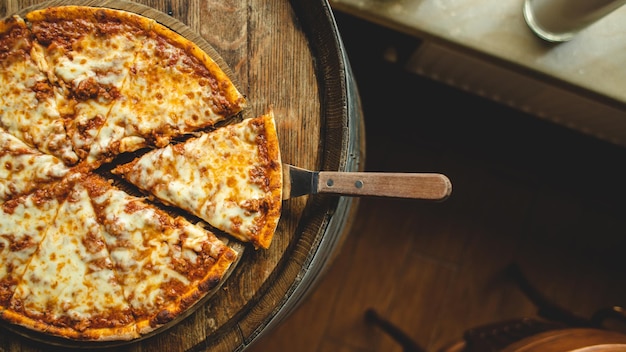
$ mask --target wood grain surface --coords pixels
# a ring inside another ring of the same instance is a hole
[[[358,127],[353,123],[354,107],[346,93],[347,80],[339,41],[335,34],[329,7],[325,1],[301,3],[280,0],[138,1],[30,1],[2,0],[0,4],[0,17],[48,6],[67,4],[99,6],[128,10],[150,17],[195,41],[206,41],[212,54],[220,56],[219,62],[229,67],[233,79],[248,99],[249,106],[244,114],[255,117],[272,107],[275,113],[283,162],[313,170],[356,171],[361,156]],[[303,197],[285,201],[281,218],[271,248],[267,250],[245,249],[243,257],[219,291],[187,318],[174,326],[147,339],[119,346],[122,351],[194,351],[205,350],[226,351],[242,349],[285,314],[314,285],[316,274],[332,256],[332,249],[341,243],[341,234],[348,225],[353,203],[336,197]],[[36,342],[3,328],[0,332],[0,351],[34,352],[55,349],[46,343]]]

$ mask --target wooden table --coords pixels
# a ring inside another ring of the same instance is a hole
[[[78,4],[127,9],[154,18],[187,36],[196,36],[210,45],[230,68],[234,79],[250,102],[246,114],[259,115],[272,105],[275,112],[283,162],[310,169],[353,171],[359,170],[362,156],[361,136],[362,132],[360,109],[346,58],[326,1],[292,2],[281,0],[213,1],[142,1],[138,4],[120,1],[24,1],[2,0],[0,4],[0,16],[16,13],[28,7],[67,4]],[[271,249],[258,251],[246,246],[241,260],[219,291],[185,320],[153,337],[121,346],[123,351],[195,351],[208,349],[219,351],[241,350],[285,317],[313,287],[341,242],[357,203],[349,198],[312,196],[284,201],[282,216]],[[0,351],[50,351],[50,345],[32,341],[4,328],[0,332]]]

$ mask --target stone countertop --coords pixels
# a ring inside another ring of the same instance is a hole
[[[523,0],[502,1],[498,0],[329,0],[333,8],[413,35],[445,42],[468,49],[534,72],[541,76],[546,76],[620,103],[626,103],[626,6],[620,8],[583,30],[569,42],[555,44],[546,42],[535,36],[525,22],[522,11]]]

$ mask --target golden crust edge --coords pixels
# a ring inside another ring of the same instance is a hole
[[[204,299],[209,292],[222,282],[231,265],[236,261],[238,254],[235,250],[224,244],[222,251],[211,268],[203,278],[199,280],[193,285],[193,289],[187,292],[174,302],[162,308],[159,312],[144,319],[136,321],[137,330],[140,335],[146,335],[158,329],[172,321],[178,319],[180,315]],[[164,311],[173,316],[171,320],[163,323],[155,323],[156,316]],[[209,281],[216,281],[215,285],[210,285]],[[206,287],[206,289],[200,289],[199,287]],[[205,229],[202,230],[207,231],[210,233],[212,232]],[[183,304],[180,302],[186,302]]]
[[[100,7],[76,5],[62,5],[31,11],[24,16],[28,22],[35,22],[57,20],[65,20],[84,19],[86,14],[90,16],[92,21],[97,22],[98,14],[103,14],[110,17],[118,18],[129,21],[145,31],[151,31],[157,35],[165,38],[173,44],[180,48],[200,61],[215,78],[220,83],[219,88],[222,93],[232,107],[232,115],[240,112],[246,107],[247,101],[245,97],[235,85],[231,79],[210,55],[203,50],[195,43],[168,27],[148,17],[125,10]]]
[[[268,198],[271,203],[269,211],[265,214],[266,220],[257,233],[253,236],[248,236],[245,234],[221,229],[240,241],[253,244],[257,248],[261,248],[268,249],[271,243],[281,215],[282,207],[282,186],[283,178],[281,160],[280,148],[274,114],[271,107],[265,114],[249,119],[252,120],[262,120],[264,133],[266,140],[267,156],[271,166],[268,170],[268,175],[270,191]],[[126,174],[134,172],[134,168],[140,159],[146,155],[136,158],[127,163],[115,167],[112,171],[113,174],[120,175],[126,179]],[[179,207],[201,218],[205,214],[200,214],[182,204],[178,204]],[[163,203],[172,205],[172,203],[166,200],[160,199]]]
[[[103,7],[76,5],[61,5],[31,11],[24,15],[25,19],[29,22],[35,22],[59,20],[66,20],[85,19],[86,15],[90,16],[89,20],[97,22],[100,13],[106,16],[126,20],[142,29],[147,31],[151,29],[156,21],[147,17],[128,11]]]
[[[281,155],[274,113],[272,108],[269,108],[267,112],[262,116],[267,144],[268,159],[271,164],[268,174],[270,189],[270,200],[272,205],[266,216],[266,220],[256,239],[256,244],[265,249],[269,248],[276,230],[281,215],[282,207],[282,186],[283,180]]]
[[[209,241],[219,241],[221,248],[219,255],[215,257],[215,261],[204,277],[194,282],[188,286],[190,290],[181,295],[174,301],[164,306],[157,312],[153,314],[149,314],[146,318],[136,318],[133,324],[136,330],[137,336],[130,339],[139,338],[158,330],[172,321],[177,319],[183,314],[207,296],[207,294],[223,281],[230,267],[237,259],[239,254],[232,248],[215,236],[213,232],[200,226],[201,230],[207,233]],[[98,189],[106,191],[114,189],[119,191],[119,189],[97,174],[88,174],[83,182],[94,184]],[[165,215],[171,218],[173,223],[180,224],[181,220],[185,224],[192,226],[196,226],[183,217],[177,216]],[[155,323],[157,316],[163,312],[172,317],[168,321],[161,323]],[[144,206],[155,209],[159,213],[163,213],[163,210],[138,198],[133,196],[138,201]],[[216,283],[211,285],[211,280]],[[132,308],[131,304],[127,302],[128,305]]]
[[[40,321],[21,314],[9,308],[7,308],[1,312],[3,320],[29,329],[35,332],[78,341],[82,340],[89,341],[113,341],[132,340],[141,337],[137,330],[136,322],[119,327],[89,328],[81,332],[69,327],[61,327],[46,323]]]
[[[0,35],[3,35],[7,33],[13,29],[13,28],[18,27],[25,29],[27,29],[27,27],[23,19],[16,15],[12,15],[14,16],[7,17],[0,21]]]
[[[210,55],[200,48],[197,44],[181,35],[168,27],[162,24],[155,22],[152,28],[153,33],[166,38],[173,44],[182,49],[186,52],[192,55],[202,63],[216,79],[220,84],[220,89],[230,104],[236,109],[232,110],[235,114],[243,110],[246,106],[246,100],[243,94],[237,88],[231,79]]]
[[[162,25],[158,24],[153,20],[143,16],[126,11],[106,8],[73,5],[57,6],[33,11],[23,16],[30,22],[44,21],[56,19],[61,20],[68,20],[82,18],[86,15],[93,16],[94,22],[97,13],[101,12],[131,21],[146,30],[155,28],[159,28],[156,32],[160,35],[167,34],[168,39],[176,38],[176,42],[181,45],[203,63],[216,77],[221,82],[228,81],[228,88],[225,95],[229,101],[237,104],[239,112],[245,107],[245,98],[238,90],[226,74],[208,54],[191,41],[181,36],[177,33]],[[130,339],[139,338],[143,321],[139,321],[117,328],[103,328],[87,329],[83,333],[71,328],[64,328],[42,322],[28,317],[9,309],[4,309],[0,314],[5,320],[38,332],[50,334],[61,337],[79,340],[95,340],[102,341]],[[217,276],[221,279],[230,266],[236,259],[237,253],[231,248],[225,245],[227,249],[225,253],[232,253],[221,255],[203,281],[208,281]],[[17,25],[9,18],[0,22],[0,34],[3,29],[10,30]],[[203,298],[209,291],[203,292],[201,297],[182,310],[179,305],[177,315]],[[199,290],[197,286],[180,299],[196,294]],[[103,332],[111,332],[112,329],[122,334],[103,334]],[[234,258],[226,259],[233,254]],[[150,332],[158,328],[150,328]]]

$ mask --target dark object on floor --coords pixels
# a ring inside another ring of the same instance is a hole
[[[367,323],[372,324],[377,326],[381,329],[396,341],[402,346],[404,352],[425,352],[425,350],[421,347],[409,337],[406,333],[396,326],[390,322],[383,318],[373,309],[368,309],[365,313],[365,319]]]
[[[551,301],[532,285],[516,264],[511,264],[506,270],[507,275],[517,283],[519,288],[533,303],[537,308],[538,318],[523,318],[493,323],[469,329],[465,332],[463,339],[441,350],[443,352],[452,352],[541,351],[566,351],[572,348],[581,348],[597,346],[604,343],[610,352],[621,348],[626,349],[626,335],[612,330],[606,326],[607,321],[613,321],[626,327],[626,311],[620,307],[607,307],[599,309],[589,318],[579,316]],[[377,326],[402,346],[404,352],[422,352],[426,350],[414,341],[401,329],[385,319],[372,309],[368,309],[365,313],[366,322]]]

